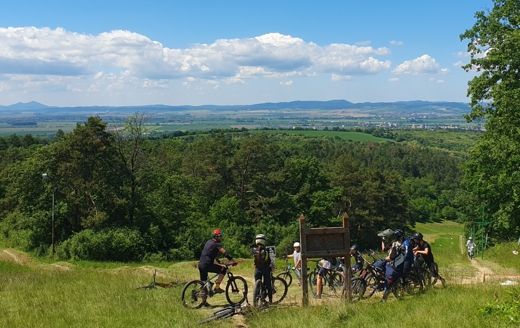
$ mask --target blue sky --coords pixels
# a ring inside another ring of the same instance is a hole
[[[20,1],[3,2],[0,20],[0,105],[34,100],[53,105],[107,105],[172,104],[238,104],[274,101],[343,99],[358,102],[370,101],[425,100],[466,101],[466,85],[472,75],[463,71],[459,65],[468,61],[465,44],[459,40],[459,35],[474,24],[474,11],[491,9],[492,0],[368,1],[115,1]]]

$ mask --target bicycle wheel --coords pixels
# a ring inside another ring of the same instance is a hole
[[[317,276],[317,272],[313,271],[314,272],[309,273],[308,278],[309,286],[308,284],[308,289],[310,289],[313,295],[316,296],[317,290],[316,292]]]
[[[217,320],[227,318],[232,316],[235,314],[235,310],[234,306],[229,306],[217,311],[213,313],[213,315],[207,318],[200,321],[199,320],[199,324],[210,322],[214,320]]]
[[[255,283],[253,295],[253,306],[255,307],[259,307],[262,303],[262,297],[263,299],[262,290],[263,286],[262,281],[263,280],[259,279],[255,281]]]
[[[285,297],[287,295],[288,287],[288,286],[285,280],[281,278],[275,277],[274,277],[272,281],[273,292],[272,299],[272,304],[277,304],[281,302]]]
[[[238,276],[234,276],[229,279],[226,288],[226,298],[228,302],[232,305],[241,304],[247,297],[247,293],[248,289],[246,280],[242,277]]]
[[[193,280],[185,285],[183,289],[181,298],[184,306],[188,308],[199,308],[206,302],[207,296],[207,292],[204,287],[204,283],[199,280]]]
[[[366,281],[362,278],[353,278],[352,281],[352,288],[351,286],[352,294],[352,300],[359,300],[363,298],[367,287],[367,285]]]
[[[288,288],[291,285],[292,281],[292,276],[290,272],[286,271],[277,275],[276,277],[285,280]]]
[[[344,287],[344,281],[343,274],[336,272],[330,274],[330,277],[328,277],[328,284],[326,279],[325,278],[325,282],[331,292],[331,294],[336,295],[341,295],[342,291]]]

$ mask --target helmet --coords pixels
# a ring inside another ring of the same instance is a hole
[[[212,238],[221,238],[222,236],[222,232],[220,228],[215,228],[217,229],[213,230],[212,236],[214,237]]]
[[[394,231],[390,229],[387,229],[383,231],[378,233],[378,236],[384,238],[389,238],[393,236],[394,232]]]
[[[299,247],[300,247],[300,243],[299,242],[295,242],[293,245],[294,248]]]
[[[412,239],[418,240],[422,240],[423,239],[423,235],[419,232],[417,232],[413,234]]]
[[[358,249],[358,245],[357,244],[353,244],[350,248],[350,251],[357,251]]]
[[[264,234],[258,234],[257,236],[256,234],[255,240],[255,244],[257,245],[261,245],[265,246],[266,244],[266,238]]]
[[[393,234],[394,238],[397,239],[401,239],[404,235],[403,231],[399,229],[396,229]]]
[[[469,239],[470,240],[474,239],[470,236]]]

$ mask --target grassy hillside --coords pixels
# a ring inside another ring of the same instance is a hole
[[[196,322],[212,313],[213,309],[195,310],[185,310],[179,301],[183,282],[199,277],[193,261],[170,264],[162,263],[154,265],[89,262],[72,263],[35,260],[23,253],[12,249],[0,249],[0,327],[191,327]],[[428,327],[451,327],[455,321],[458,327],[512,327],[507,318],[493,314],[485,314],[483,309],[488,305],[500,304],[509,298],[511,292],[520,290],[500,286],[496,283],[468,285],[457,285],[461,275],[470,276],[475,270],[460,251],[458,235],[462,233],[462,226],[451,222],[420,224],[416,227],[431,243],[442,272],[448,279],[449,287],[445,289],[436,288],[421,295],[405,297],[401,302],[392,298],[385,304],[379,303],[380,295],[375,295],[372,299],[353,304],[346,304],[337,299],[312,300],[309,308],[303,309],[297,305],[302,296],[295,283],[291,287],[288,298],[281,306],[254,314],[245,318],[248,327],[414,327],[418,325]],[[158,282],[173,282],[175,287],[146,290],[135,288],[150,283],[154,268],[158,268]],[[250,284],[250,297],[252,285],[252,264],[250,260],[244,260],[234,269],[234,273],[244,276]],[[212,323],[211,327],[236,327],[235,319]],[[212,298],[211,304],[225,304],[223,298]]]

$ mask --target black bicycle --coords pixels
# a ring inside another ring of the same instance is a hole
[[[184,306],[190,308],[199,308],[205,304],[208,304],[207,299],[214,296],[212,280],[216,278],[219,274],[216,274],[206,281],[196,280],[188,282],[183,289],[181,298]],[[241,304],[246,300],[248,288],[246,280],[242,277],[238,276],[234,276],[230,270],[230,267],[236,265],[236,262],[232,262],[224,264],[227,269],[227,275],[228,279],[225,291],[226,298],[229,304],[234,305]]]
[[[291,284],[293,279],[292,276],[292,271],[294,271],[296,276],[297,276],[298,281],[300,281],[301,273],[297,272],[297,270],[299,270],[289,263],[287,259],[285,261],[284,271],[283,271],[276,276],[277,277],[285,280],[287,284],[288,288]]]
[[[330,269],[329,269],[324,277],[323,290],[324,292],[327,288],[327,294],[335,296],[339,296],[343,293],[344,285],[344,277],[343,268],[339,265]],[[316,266],[314,270],[308,274],[309,287],[315,297],[318,294],[316,289],[318,273],[321,267],[320,268],[319,262],[316,262]]]
[[[288,290],[288,286],[285,280],[279,277],[275,277],[271,275],[272,299],[272,304],[277,304],[281,302],[287,294]],[[255,283],[253,298],[253,307],[262,307],[268,304],[268,289],[266,285],[262,279],[257,279]]]

